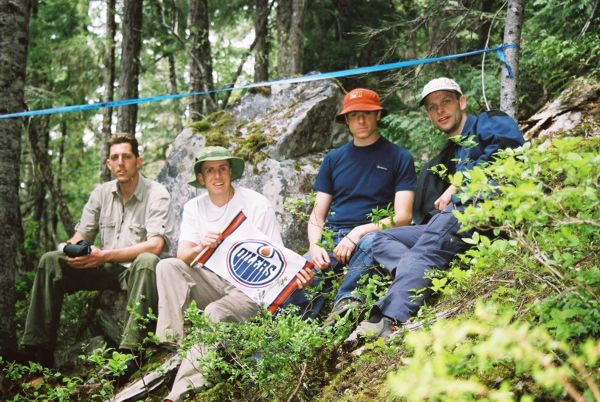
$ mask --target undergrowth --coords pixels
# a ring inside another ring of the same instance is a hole
[[[476,228],[476,232],[464,240],[473,246],[457,258],[448,270],[434,272],[431,288],[438,296],[435,304],[424,307],[415,319],[422,324],[419,330],[408,331],[408,327],[391,341],[380,340],[366,344],[359,358],[347,354],[342,342],[356,323],[355,315],[339,320],[333,328],[323,328],[320,320],[303,320],[292,311],[284,311],[274,316],[264,313],[245,323],[212,323],[194,306],[186,312],[190,329],[182,349],[201,344],[209,348],[198,364],[207,381],[207,388],[190,397],[194,400],[413,400],[551,400],[568,398],[585,401],[600,400],[600,328],[599,203],[600,137],[590,138],[559,138],[500,152],[495,163],[452,176],[451,181],[461,188],[461,198],[478,200],[457,216],[465,229]],[[74,400],[85,394],[87,399],[109,399],[115,390],[104,380],[94,390],[84,389],[84,380],[32,366],[22,366],[1,361],[4,382],[21,385],[21,391],[12,394],[12,400]],[[365,298],[373,303],[387,282],[374,276],[365,288]],[[452,311],[451,319],[439,320],[440,312]],[[97,358],[97,365],[110,363],[114,357]],[[34,374],[43,378],[35,383],[28,382]]]

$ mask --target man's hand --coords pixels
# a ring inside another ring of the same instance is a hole
[[[91,246],[91,253],[85,256],[70,258],[72,257],[64,257],[68,265],[74,268],[79,269],[85,269],[94,268],[98,267],[107,262],[106,255],[104,251],[94,246]]]
[[[220,233],[216,232],[207,232],[204,238],[201,240],[200,245],[204,248],[208,247],[211,248],[215,248],[217,247],[219,243]]]
[[[303,289],[303,288],[311,285],[313,281],[315,275],[311,267],[304,267],[303,269],[299,271],[296,275],[296,280],[297,288],[299,289]]]
[[[350,259],[352,254],[355,249],[357,244],[362,237],[361,229],[358,227],[356,227],[343,238],[333,250],[333,254],[336,259],[345,265]]]
[[[434,206],[437,210],[442,211],[452,202],[452,195],[456,192],[456,188],[452,185],[448,187],[448,189],[434,202]]]
[[[326,250],[319,246],[315,244],[311,244],[309,251],[311,260],[315,266],[318,270],[322,270],[330,265],[330,259],[328,254]]]

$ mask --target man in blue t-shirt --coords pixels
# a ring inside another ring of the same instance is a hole
[[[353,137],[352,141],[330,152],[325,156],[313,187],[317,193],[315,203],[308,222],[309,256],[319,271],[331,265],[336,272],[340,272],[344,265],[348,264],[348,271],[335,299],[333,313],[338,316],[359,303],[359,298],[354,292],[361,276],[373,266],[369,245],[374,233],[386,227],[410,224],[412,217],[412,207],[416,185],[416,175],[412,157],[408,151],[390,142],[377,132],[377,122],[385,113],[377,93],[368,89],[356,88],[344,96],[342,112],[336,118],[339,123],[346,123]],[[371,221],[370,215],[373,209],[384,209],[392,206],[394,211],[393,219],[387,218],[375,223]],[[320,244],[324,227],[333,231],[334,250],[327,252]],[[333,315],[329,315],[329,324],[333,321]]]
[[[453,213],[454,208],[461,211],[465,208],[455,195],[456,189],[453,185],[437,186],[440,192],[431,191],[433,182],[426,179],[432,172],[422,171],[419,176],[418,199],[423,194],[428,193],[422,203],[416,202],[414,215],[420,217],[433,215],[426,224],[386,230],[377,234],[372,242],[373,258],[387,269],[394,279],[385,297],[376,303],[367,320],[363,321],[347,340],[354,341],[358,336],[373,337],[386,337],[392,332],[395,324],[404,322],[417,313],[431,292],[428,288],[432,282],[425,275],[431,268],[444,269],[455,255],[465,249],[466,245],[461,239],[465,234],[457,235],[460,225]],[[474,166],[492,161],[494,153],[500,149],[524,144],[523,136],[514,120],[502,111],[488,111],[476,116],[466,114],[467,101],[459,86],[454,80],[443,77],[429,81],[422,91],[420,104],[424,106],[429,118],[433,125],[448,136],[448,143],[442,152],[434,159],[445,163],[450,173],[469,170]],[[414,290],[427,289],[417,295]]]

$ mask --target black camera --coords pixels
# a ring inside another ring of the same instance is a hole
[[[91,253],[91,247],[86,241],[82,240],[74,244],[68,243],[64,246],[63,251],[68,257],[78,257],[88,255]]]

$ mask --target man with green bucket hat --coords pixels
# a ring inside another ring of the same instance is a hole
[[[188,183],[195,187],[206,188],[207,192],[187,202],[184,207],[177,253],[177,258],[162,259],[157,268],[157,285],[159,297],[158,317],[156,334],[161,341],[168,343],[180,341],[184,335],[184,312],[193,299],[209,320],[216,322],[236,322],[243,321],[259,313],[260,306],[235,286],[205,267],[194,267],[195,258],[209,248],[217,246],[220,234],[241,209],[249,221],[277,244],[283,246],[280,230],[272,205],[264,196],[252,190],[240,186],[234,187],[231,182],[241,177],[244,170],[244,160],[234,156],[224,147],[208,146],[200,152],[193,167],[195,177]],[[177,401],[190,387],[197,388],[204,386],[204,379],[194,362],[206,351],[206,345],[197,345],[191,349],[179,368],[175,382],[167,399]],[[312,280],[312,271],[301,271],[297,276],[297,283],[300,289]]]

